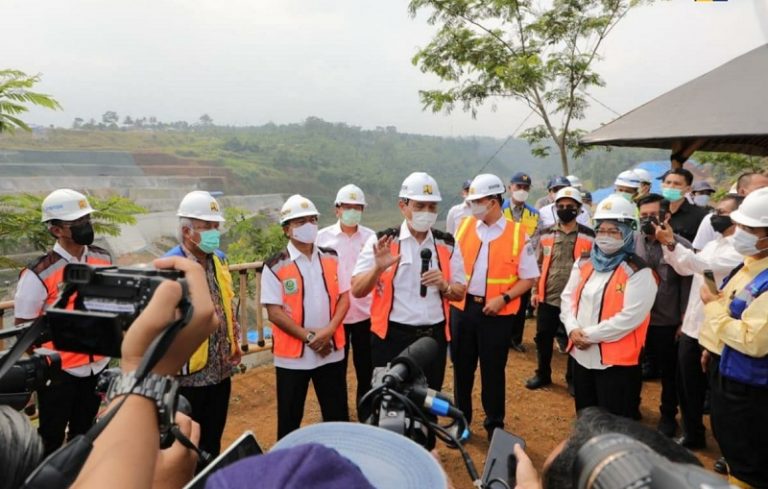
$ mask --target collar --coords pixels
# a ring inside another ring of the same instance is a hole
[[[416,240],[411,233],[406,220],[405,219],[401,225],[399,237],[399,241],[403,241],[407,239],[411,239]],[[424,242],[428,242],[433,240],[433,236],[431,230],[429,230],[425,239]]]
[[[304,254],[295,247],[291,241],[289,241],[287,247],[287,248],[291,261],[295,261],[301,257],[308,258]],[[310,261],[320,254],[319,253],[317,246],[313,244],[313,248]]]
[[[745,257],[744,264],[744,268],[750,272],[754,272],[756,273],[768,268],[768,256],[767,256],[760,259],[756,259],[751,257]]]
[[[57,241],[56,242],[53,247],[53,251],[60,255],[64,259],[68,262],[72,263],[76,259]],[[89,252],[89,247],[85,245],[83,254],[81,259],[84,260],[87,256]]]
[[[500,218],[495,222],[489,226],[485,224],[482,220],[477,220],[476,226],[478,230],[483,229],[499,228],[501,231],[505,230],[507,218],[502,214]]]
[[[186,258],[191,260],[197,263],[201,263],[195,255],[182,243],[180,246]]]
[[[577,233],[580,231],[578,223],[577,224],[572,231],[569,232],[562,228],[562,222],[558,219],[555,224],[555,229],[560,232],[566,235]]]
[[[341,226],[340,220],[336,220],[338,221],[334,224],[330,226],[330,231],[333,235],[338,236],[344,234],[346,235],[342,229]],[[357,230],[349,237],[354,237],[360,233],[360,226],[358,223]]]

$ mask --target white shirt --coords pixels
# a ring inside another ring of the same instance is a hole
[[[471,215],[471,210],[465,201],[452,207],[448,212],[446,219],[446,231],[451,234],[455,234],[456,231],[462,219]]]
[[[303,327],[309,329],[326,327],[331,319],[330,306],[322,272],[322,268],[317,247],[314,247],[310,259],[289,242],[287,248],[290,258],[297,266],[303,278],[304,298]],[[344,357],[344,348],[336,349],[323,358],[310,348],[305,346],[303,356],[296,358],[290,358],[274,356],[274,366],[283,368],[299,370],[307,370],[316,368],[326,364],[341,361]],[[283,285],[276,275],[268,267],[264,267],[261,280],[261,304],[283,305]],[[338,269],[338,277],[339,293],[343,294],[349,292],[349,276],[341,266]]]
[[[702,250],[709,243],[721,237],[722,235],[714,230],[711,223],[711,218],[713,214],[708,214],[701,222],[696,235],[692,243],[693,248],[697,250]]]
[[[48,295],[48,291],[42,281],[30,271],[23,274],[18,282],[14,299],[14,318],[30,320],[37,318],[43,313]],[[77,377],[86,377],[98,373],[105,368],[111,358],[104,359],[74,368],[63,369],[68,373]],[[52,249],[68,263],[87,263],[88,247],[84,246],[84,251],[80,259],[73,256],[63,248],[57,241]]]
[[[316,241],[317,246],[332,248],[337,252],[339,260],[339,268],[343,267],[345,271],[345,276],[350,277],[358,257],[364,245],[371,236],[375,236],[375,232],[369,228],[358,225],[355,233],[350,236],[342,231],[340,223],[336,223],[319,231]],[[363,298],[355,298],[350,295],[350,308],[344,319],[344,324],[354,324],[370,318],[370,310],[372,299],[371,294]]]
[[[542,228],[552,226],[558,221],[555,204],[553,203],[540,208],[540,219]],[[576,221],[581,224],[591,228],[593,227],[591,221],[590,215],[585,206],[581,206],[580,211],[576,218]]]
[[[577,261],[573,267],[567,284],[561,295],[561,310],[560,317],[568,335],[575,329],[581,328],[589,341],[594,343],[584,350],[572,348],[569,354],[583,367],[591,369],[605,369],[611,365],[602,364],[599,343],[619,340],[638,327],[650,312],[656,298],[657,286],[651,268],[644,268],[635,273],[628,279],[624,295],[624,306],[621,312],[606,320],[599,322],[600,306],[605,288],[613,271],[603,272],[594,271],[584,286],[581,294],[578,315],[573,315],[573,295],[581,279]]]
[[[734,249],[732,236],[726,238],[721,237],[706,244],[699,254],[683,246],[677,245],[674,251],[669,251],[666,247],[662,247],[665,261],[679,274],[685,276],[693,276],[687,306],[682,325],[682,332],[692,338],[698,339],[700,331],[705,319],[704,305],[700,296],[700,288],[704,285],[703,270],[708,269],[712,270],[716,282],[719,287],[724,278],[737,266],[743,262],[744,257]]]
[[[478,236],[482,243],[475,262],[472,275],[467,290],[469,294],[482,297],[485,296],[488,262],[488,258],[489,242],[494,240],[501,236],[505,229],[507,224],[507,219],[503,216],[490,226],[486,225],[483,221],[478,220],[476,224],[476,228]],[[526,241],[520,255],[520,261],[517,274],[520,279],[530,279],[537,278],[540,274],[534,251],[526,236]]]
[[[400,259],[393,282],[394,294],[390,320],[398,323],[417,326],[432,325],[445,320],[441,294],[436,287],[427,287],[426,297],[420,297],[421,273],[421,250],[427,248],[432,251],[430,269],[438,268],[438,258],[431,230],[427,233],[427,237],[420,243],[413,237],[405,221],[401,224],[399,240],[400,248]],[[377,241],[375,235],[369,239],[359,257],[353,272],[353,276],[369,272],[375,265],[373,246]],[[451,272],[450,283],[465,284],[464,264],[459,247],[455,246],[450,259]]]

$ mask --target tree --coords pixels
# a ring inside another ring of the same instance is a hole
[[[72,127],[74,129],[80,129],[83,125],[84,121],[82,118],[78,117],[74,119]]]
[[[768,158],[736,153],[697,152],[692,158],[703,164],[711,164],[713,174],[719,179],[730,179],[744,172],[753,171],[763,171],[768,165]]]
[[[213,126],[213,119],[207,114],[203,114],[199,119],[199,125],[204,127],[208,127]]]
[[[577,155],[584,150],[576,144],[583,131],[573,127],[574,122],[583,118],[588,107],[587,92],[589,88],[604,85],[604,81],[593,68],[602,42],[634,5],[653,0],[554,0],[544,3],[530,0],[410,0],[409,9],[413,16],[422,9],[432,9],[428,23],[441,26],[431,42],[411,59],[425,73],[432,73],[451,86],[447,89],[419,91],[423,106],[435,112],[444,111],[449,112],[458,104],[475,117],[478,108],[490,99],[511,98],[525,102],[541,123],[524,131],[521,136],[528,141],[535,156],[546,158],[554,145],[559,152],[563,174],[569,174],[569,152]]]
[[[130,117],[132,116],[126,115],[128,116],[125,116],[123,123],[124,126],[131,126],[134,124],[134,120]]]
[[[106,111],[102,116],[102,122],[107,126],[115,126],[119,120],[118,114],[114,111]]]
[[[281,226],[262,214],[250,218],[246,218],[247,210],[235,207],[226,207],[224,212],[228,225],[225,237],[227,244],[227,255],[231,263],[253,262],[266,259],[287,245],[287,239],[284,234]]]
[[[16,129],[31,131],[30,127],[17,116],[29,111],[29,104],[54,110],[61,109],[60,104],[49,95],[29,90],[41,80],[41,75],[30,75],[18,70],[0,70],[0,133],[7,132],[12,132]]]

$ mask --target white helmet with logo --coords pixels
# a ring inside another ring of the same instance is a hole
[[[636,205],[620,195],[615,194],[611,194],[599,203],[592,218],[596,221],[605,220],[615,220],[623,222],[629,221],[637,225],[637,209]]]
[[[353,184],[349,184],[342,187],[338,192],[334,203],[335,205],[346,204],[366,205],[365,196],[362,190],[357,186]]]
[[[488,196],[497,195],[501,195],[505,193],[505,186],[502,180],[498,176],[491,174],[480,174],[473,179],[470,185],[467,196],[465,200],[470,201],[477,200]]]
[[[580,189],[582,186],[581,180],[577,176],[573,175],[568,175],[566,178],[570,183],[572,187]]]
[[[616,179],[613,185],[638,189],[640,186],[640,178],[633,170],[627,170],[620,173]]]
[[[650,184],[652,183],[653,179],[652,175],[647,170],[640,168],[636,168],[632,170],[638,178],[641,183],[645,183]]]
[[[583,204],[582,196],[580,191],[573,187],[566,187],[561,189],[556,193],[554,201],[556,203],[563,198],[569,198],[575,201],[579,204]]]
[[[41,222],[46,222],[51,220],[72,221],[76,220],[86,215],[93,213],[94,211],[87,199],[82,193],[69,189],[58,189],[49,194],[43,201],[41,206],[42,212],[42,217]]]
[[[423,172],[414,172],[404,179],[398,197],[405,199],[411,199],[426,202],[439,202],[442,200],[437,183],[431,176]]]
[[[220,205],[214,197],[209,192],[197,190],[189,193],[183,198],[178,208],[177,217],[192,218],[212,222],[224,222],[225,220],[222,214]]]
[[[319,216],[319,213],[313,202],[306,198],[298,194],[296,194],[289,197],[282,206],[280,213],[280,223],[284,224],[288,221],[298,218],[308,216]]]
[[[733,222],[746,226],[756,228],[761,228],[768,227],[768,214],[766,211],[768,208],[768,188],[762,188],[751,192],[751,193],[745,197],[738,209],[732,212],[730,216]]]

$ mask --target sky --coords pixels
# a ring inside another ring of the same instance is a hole
[[[99,119],[106,110],[114,110],[121,116],[154,116],[163,121],[196,120],[205,112],[218,124],[251,125],[296,123],[313,116],[370,129],[380,126],[396,126],[400,132],[453,136],[475,135],[505,137],[513,133],[529,114],[529,108],[506,99],[481,110],[475,119],[458,109],[449,115],[423,111],[417,91],[441,87],[437,79],[410,64],[413,54],[428,43],[435,28],[427,24],[425,15],[410,17],[405,0],[4,0],[0,4],[0,68],[13,68],[43,75],[37,90],[55,96],[65,110],[55,112],[35,109],[25,117],[29,123],[70,127],[75,117]],[[581,128],[592,129],[639,105],[768,41],[768,0],[735,0],[708,3],[691,0],[658,1],[632,10],[605,41],[597,68],[608,85],[590,93],[610,110],[593,101]]]

